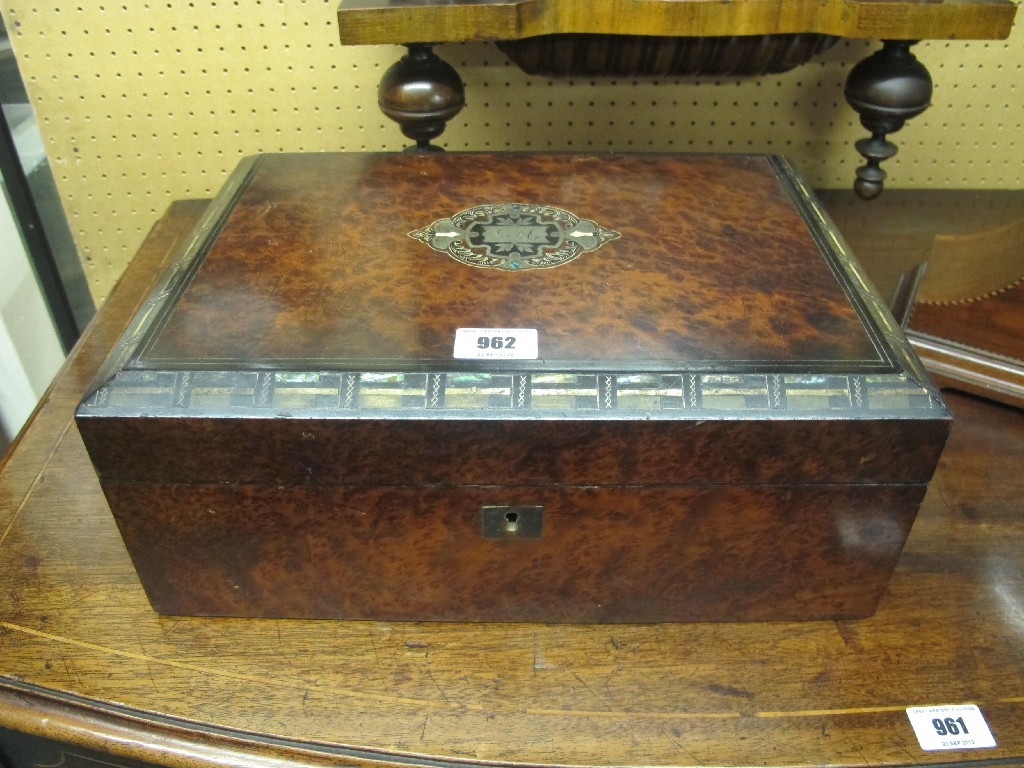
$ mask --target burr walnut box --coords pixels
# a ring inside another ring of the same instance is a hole
[[[244,161],[128,328],[77,412],[77,423],[130,555],[154,608],[163,614],[397,620],[628,622],[853,618],[872,614],[900,554],[949,430],[949,414],[898,328],[806,186],[786,161],[772,156],[432,154],[271,154]]]

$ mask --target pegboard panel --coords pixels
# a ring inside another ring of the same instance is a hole
[[[337,42],[336,0],[185,0],[58,3],[39,0],[0,0],[0,5],[46,143],[46,147],[95,298],[102,301],[156,219],[173,199],[213,196],[240,157],[263,151],[392,151],[407,142],[376,106],[376,86],[385,69],[404,52],[398,46],[344,47]],[[736,80],[551,81],[522,74],[495,47],[482,43],[441,46],[437,51],[457,68],[467,84],[467,106],[441,138],[448,149],[778,152],[790,156],[816,187],[849,187],[860,160],[851,143],[865,134],[841,95],[848,69],[878,45],[863,41],[843,41],[821,57],[785,75]],[[934,107],[894,136],[901,153],[886,165],[889,188],[936,187],[1009,188],[1022,187],[1024,113],[1017,84],[1024,68],[1024,40],[1018,26],[1009,42],[923,43],[915,49],[935,78]]]

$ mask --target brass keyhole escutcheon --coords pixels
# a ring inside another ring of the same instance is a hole
[[[484,538],[507,539],[516,539],[537,538],[541,537],[543,530],[543,507],[537,506],[517,505],[513,506],[485,506],[481,508],[481,527]]]

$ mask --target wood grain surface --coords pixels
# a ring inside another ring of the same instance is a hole
[[[541,338],[540,363],[556,368],[598,362],[608,370],[643,370],[644,365],[756,364],[759,372],[778,364],[816,366],[831,360],[842,373],[880,364],[879,354],[770,157],[757,155],[561,154],[557,153],[289,154],[261,155],[195,276],[140,359],[144,367],[205,365],[217,369],[288,363],[303,371],[344,364],[353,370],[408,370],[416,362],[450,363],[456,328],[535,328]],[[463,264],[407,234],[477,206],[507,204],[554,206],[618,232],[621,236],[558,267],[497,271]]]
[[[693,0],[533,0],[342,0],[338,11],[341,41],[346,44],[367,44],[479,40],[514,40],[538,35],[570,33],[690,36],[744,35],[811,32],[855,38],[924,39],[967,39],[1006,38],[1011,28],[1016,6],[1007,0],[919,2],[915,0],[890,0],[883,2],[864,0],[740,0],[736,2],[710,3]]]
[[[853,252],[871,276],[883,299],[888,300],[894,295],[898,279],[917,265],[928,264],[917,294],[919,301],[945,304],[975,301],[987,295],[1004,290],[1024,276],[1024,190],[928,189],[891,189],[873,205],[867,205],[849,190],[818,190],[819,198]],[[982,333],[988,333],[984,325],[968,324]],[[969,325],[958,319],[957,325]]]
[[[987,397],[1018,407],[1024,407],[1024,279],[1004,290],[970,301],[946,304],[917,303],[911,322],[911,340],[922,360],[940,384]]]
[[[910,327],[923,333],[980,349],[985,349],[1012,360],[1021,365],[1024,358],[1024,276],[1018,284],[983,298],[957,304],[919,303],[915,307]]]
[[[601,623],[861,618],[871,614],[884,590],[925,491],[922,485],[695,487],[599,487],[475,486],[464,488],[214,485],[103,482],[103,488],[153,606],[164,615],[288,618]],[[486,506],[534,505],[543,508],[543,535],[531,538],[482,536],[481,509]]]
[[[867,206],[844,191],[833,190],[821,193],[823,203],[886,300],[894,298],[901,277],[920,265],[926,266],[909,322],[910,340],[926,367],[941,386],[974,393],[1019,407],[1024,406],[1024,190],[891,190],[878,206]]]
[[[202,205],[177,205],[155,230],[0,470],[0,726],[161,765],[409,765],[421,757],[447,764],[620,765],[893,765],[957,763],[1020,764],[1024,759],[1024,571],[1020,468],[1024,463],[1024,414],[955,394],[950,400],[957,423],[879,611],[871,619],[839,622],[626,625],[613,627],[583,625],[403,623],[160,618],[147,603],[72,422],[72,409],[168,252]],[[972,703],[979,705],[997,740],[996,748],[961,752],[922,752],[903,709],[910,705]]]

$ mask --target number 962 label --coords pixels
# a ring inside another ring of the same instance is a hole
[[[538,334],[536,329],[501,329],[479,328],[459,328],[456,332],[454,346],[454,358],[485,360],[538,359]]]
[[[907,708],[907,715],[923,750],[933,750],[991,748],[996,746],[995,740],[979,708],[974,705],[964,704]]]

